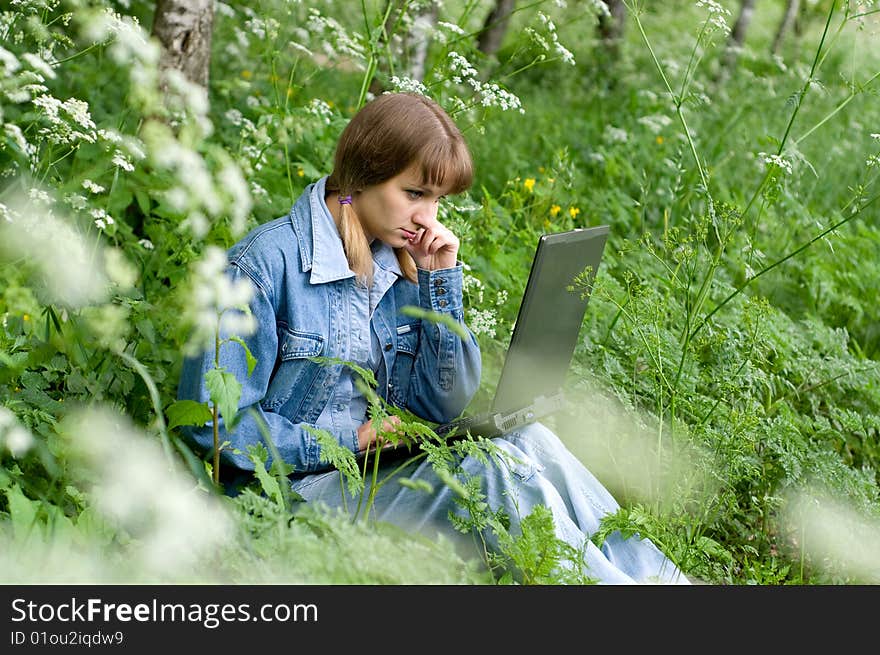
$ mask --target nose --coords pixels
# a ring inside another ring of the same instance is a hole
[[[439,205],[438,203],[431,201],[427,201],[423,203],[420,203],[415,212],[414,219],[417,224],[421,223],[420,219],[432,222],[436,219],[438,213]]]

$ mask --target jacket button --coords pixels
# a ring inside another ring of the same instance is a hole
[[[440,288],[437,289],[436,292],[438,295],[443,295],[447,293],[445,288],[440,287]]]
[[[392,343],[386,343],[385,347],[384,345],[384,349],[387,353],[387,351],[391,351],[393,347]]]
[[[438,302],[439,307],[444,308],[442,307],[446,307],[448,303],[447,302],[445,299],[440,299]]]

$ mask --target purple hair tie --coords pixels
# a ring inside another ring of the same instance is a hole
[[[344,204],[351,205],[352,203],[352,197],[351,195],[341,196],[341,194],[338,198],[338,203],[341,205],[346,205]]]

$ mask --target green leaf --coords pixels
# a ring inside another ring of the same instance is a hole
[[[207,403],[202,403],[192,400],[179,400],[172,403],[166,410],[166,415],[168,419],[168,428],[169,430],[182,425],[203,425],[212,420],[212,413],[210,408]]]
[[[231,428],[234,424],[241,393],[241,385],[233,374],[228,372],[223,368],[215,368],[208,371],[205,375],[205,379],[212,403],[217,407],[226,424],[227,428]]]
[[[375,389],[377,385],[374,373],[370,370],[362,367],[351,361],[335,357],[316,356],[308,358],[311,361],[321,364],[332,364],[341,365],[349,368],[371,388]]]
[[[468,339],[469,335],[465,327],[450,315],[424,309],[420,307],[411,305],[401,307],[400,312],[405,315],[429,321],[436,324],[440,324],[444,325],[463,339]]]
[[[239,344],[244,349],[248,368],[248,377],[252,374],[254,368],[257,362],[256,358],[252,354],[249,348],[242,338],[237,336],[232,336],[228,339]]]
[[[265,463],[267,459],[267,452],[263,444],[257,444],[248,446],[248,456],[254,465],[254,473],[259,481],[264,492],[281,507],[285,506],[283,494],[277,479],[268,473],[265,467]]]

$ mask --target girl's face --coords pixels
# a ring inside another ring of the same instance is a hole
[[[393,247],[403,247],[418,230],[435,224],[439,201],[445,196],[445,190],[424,184],[417,167],[412,167],[382,183],[368,187],[352,195],[352,206],[362,225],[368,240],[377,239]]]

